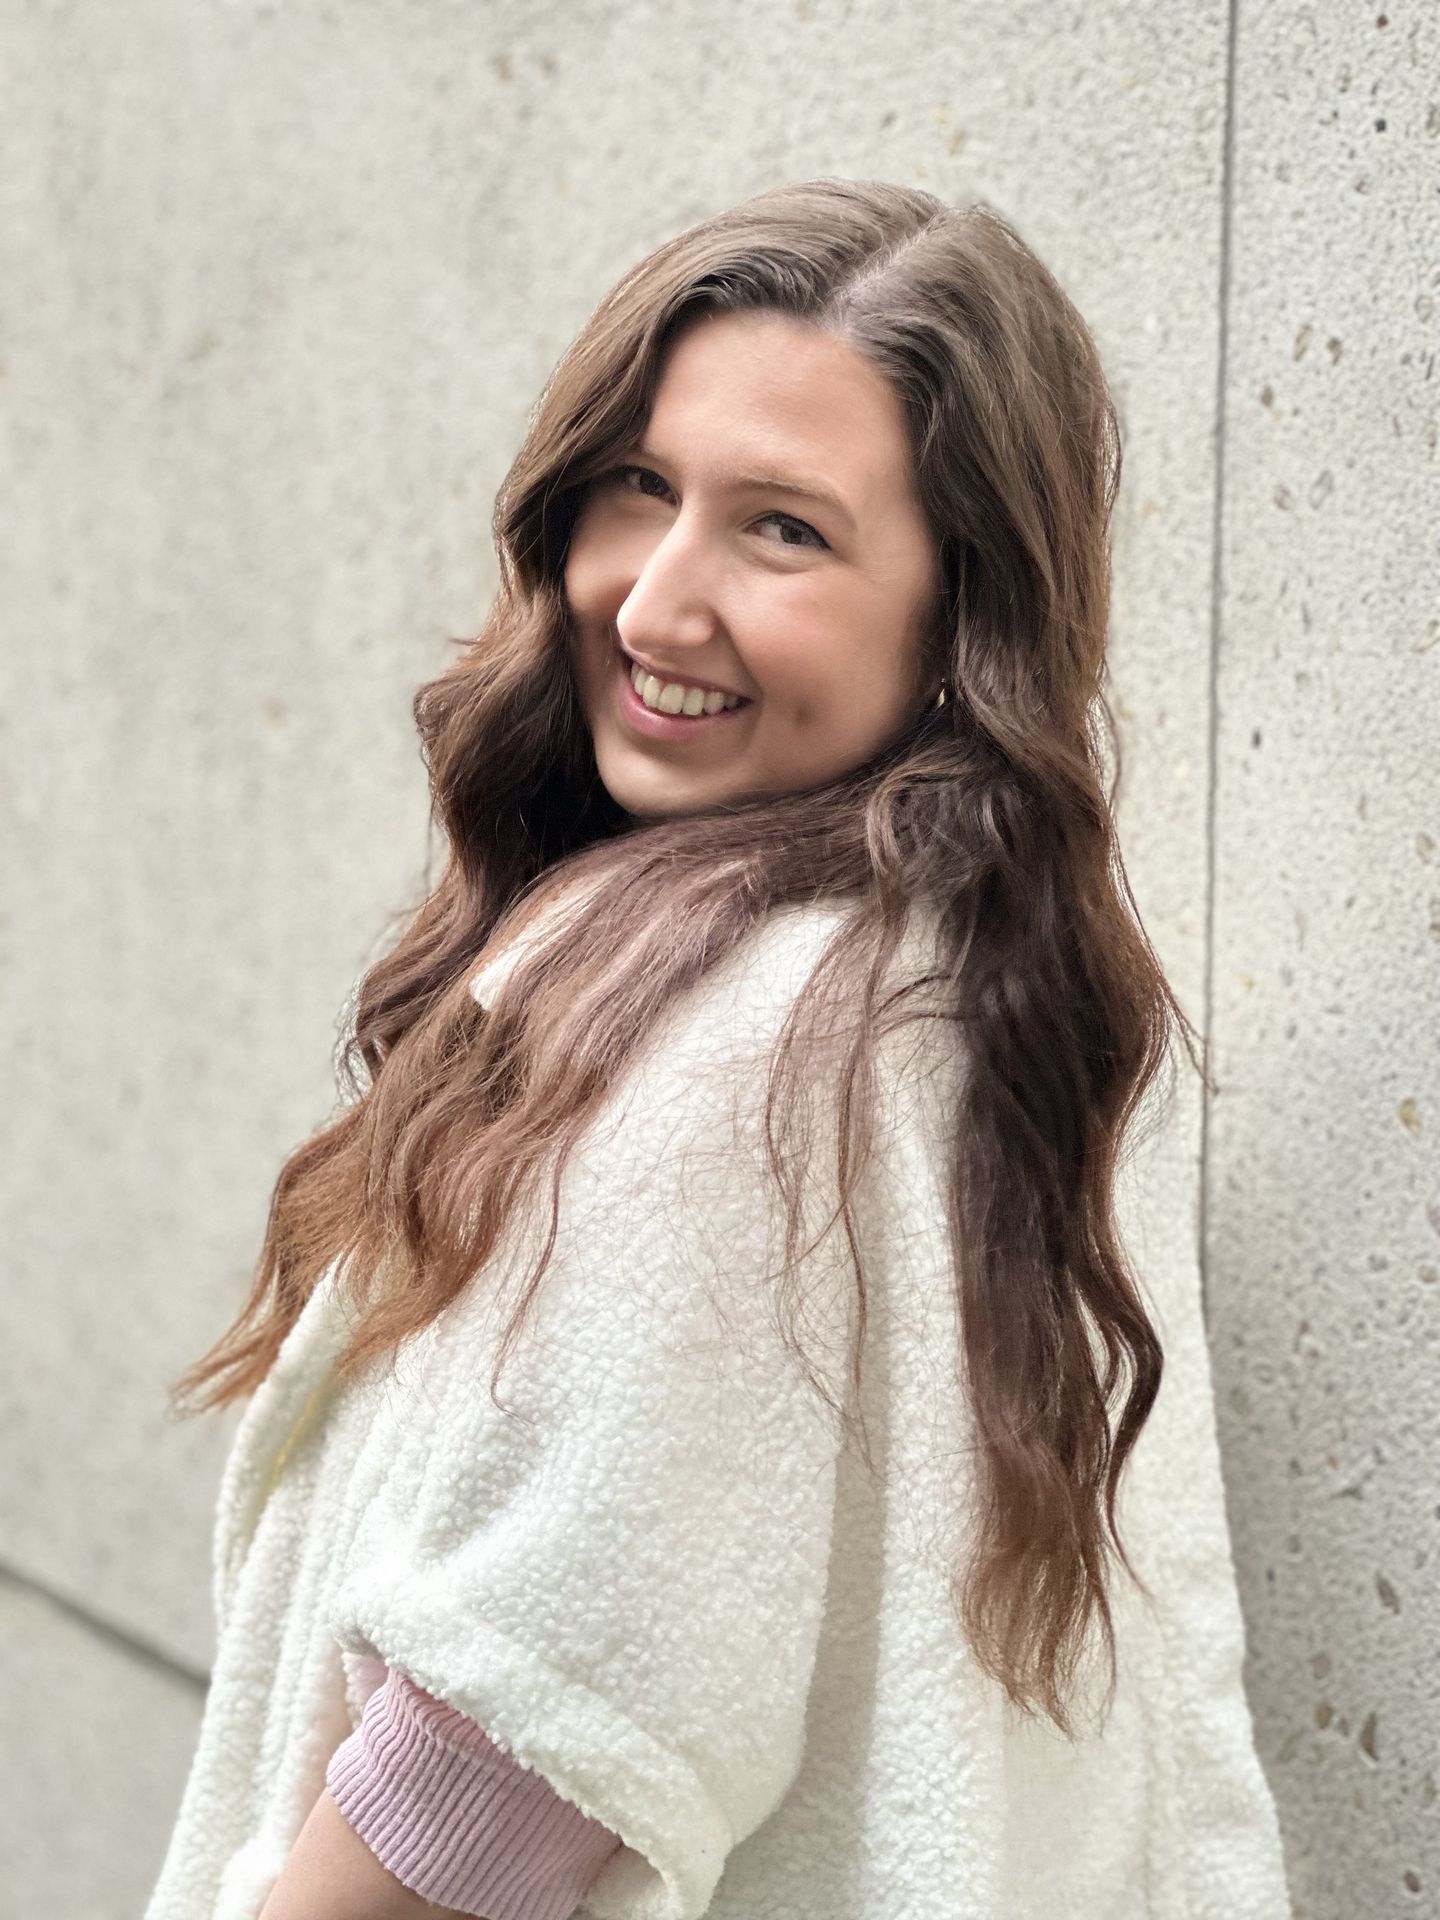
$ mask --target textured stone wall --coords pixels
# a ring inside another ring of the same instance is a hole
[[[1204,1175],[1209,1322],[1235,1542],[1251,1626],[1250,1690],[1305,1913],[1326,1919],[1440,1913],[1440,1661],[1440,725],[1440,326],[1440,16],[1433,7],[1251,6],[1241,4],[1236,45],[1225,377],[1209,958],[1217,1063]]]

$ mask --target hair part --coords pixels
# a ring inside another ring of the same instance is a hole
[[[483,628],[413,707],[448,857],[438,882],[360,987],[343,1062],[350,1105],[287,1158],[275,1187],[251,1293],[228,1331],[175,1384],[176,1408],[196,1412],[254,1391],[326,1267],[340,1256],[361,1317],[338,1366],[344,1379],[427,1324],[482,1273],[515,1209],[553,1164],[551,1230],[509,1326],[491,1392],[548,1262],[563,1164],[664,1011],[779,906],[837,896],[854,909],[787,1021],[766,1108],[772,1163],[796,1228],[800,1212],[771,1112],[791,1113],[825,973],[861,1011],[839,1084],[836,1181],[853,1252],[851,1196],[868,1153],[873,1056],[885,1019],[879,988],[913,905],[932,911],[943,943],[942,1014],[960,1031],[966,1064],[954,1109],[949,1210],[960,1337],[956,1376],[976,1432],[976,1505],[951,1597],[975,1658],[1017,1707],[1073,1735],[1071,1692],[1095,1633],[1115,1675],[1111,1562],[1140,1583],[1116,1528],[1116,1490],[1161,1385],[1162,1350],[1116,1228],[1113,1181],[1137,1111],[1178,1030],[1195,1060],[1189,1025],[1140,922],[1116,840],[1119,741],[1105,693],[1110,584],[1109,524],[1121,468],[1119,426],[1091,334],[1051,274],[998,213],[888,182],[823,179],[775,188],[680,233],[623,275],[554,369],[495,503],[499,587]],[[584,488],[643,432],[668,344],[691,317],[738,310],[780,313],[827,330],[870,359],[899,394],[944,582],[924,663],[950,692],[862,766],[814,789],[733,800],[695,816],[636,824],[603,789],[575,684],[562,568]],[[468,991],[477,964],[573,882],[598,881],[564,941],[527,965],[489,1013]],[[860,1380],[866,1282],[854,1252],[859,1311],[852,1378]]]

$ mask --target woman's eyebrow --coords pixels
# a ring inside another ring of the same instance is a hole
[[[721,484],[735,491],[778,491],[813,500],[831,510],[853,533],[856,529],[855,517],[842,499],[832,491],[812,482],[805,482],[775,474],[722,473],[718,477]],[[642,445],[633,450],[635,458],[651,461],[662,467],[669,464],[658,454]]]

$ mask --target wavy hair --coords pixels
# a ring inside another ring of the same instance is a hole
[[[1106,695],[1111,519],[1122,459],[1117,418],[1090,331],[1053,276],[998,213],[893,183],[823,178],[766,191],[660,244],[603,298],[547,382],[494,506],[499,585],[482,630],[413,703],[445,854],[442,876],[359,987],[341,1060],[350,1102],[282,1165],[249,1298],[230,1327],[170,1390],[180,1413],[222,1405],[255,1390],[324,1271],[338,1257],[362,1314],[338,1365],[343,1379],[427,1324],[477,1277],[516,1207],[557,1147],[551,1214],[564,1161],[664,1009],[781,905],[835,895],[854,904],[824,960],[862,1009],[843,1082],[838,1176],[845,1219],[871,1134],[868,1069],[879,1026],[876,988],[914,902],[933,909],[943,948],[943,1015],[962,1029],[966,1062],[948,1165],[963,1378],[975,1435],[973,1550],[951,1576],[952,1601],[975,1657],[1017,1707],[1074,1737],[1068,1696],[1092,1628],[1099,1628],[1115,1685],[1110,1558],[1143,1588],[1116,1528],[1116,1489],[1160,1387],[1163,1351],[1119,1237],[1112,1188],[1129,1127],[1178,1027],[1194,1060],[1189,1025],[1140,922],[1116,840],[1119,741]],[[643,432],[667,347],[684,321],[705,312],[775,312],[824,329],[868,358],[900,396],[943,586],[921,663],[945,692],[863,765],[814,789],[746,796],[687,817],[635,822],[601,785],[573,673],[563,567],[583,490]],[[547,948],[488,1013],[468,990],[478,962],[577,879],[597,878],[567,940]],[[779,1181],[770,1110],[793,1061],[820,967],[792,1008],[772,1069],[765,1130]],[[550,1257],[547,1241],[507,1331],[502,1361]],[[865,1279],[850,1233],[863,1336]]]

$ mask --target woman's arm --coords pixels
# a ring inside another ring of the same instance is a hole
[[[456,1915],[459,1910],[434,1906],[406,1887],[385,1867],[345,1819],[327,1790],[318,1797],[259,1915],[259,1920],[416,1920],[420,1916]]]

